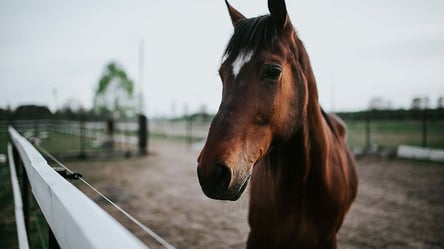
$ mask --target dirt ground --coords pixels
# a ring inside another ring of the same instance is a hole
[[[189,147],[182,142],[167,140],[155,140],[150,143],[151,156],[123,160],[88,162],[76,162],[66,163],[69,167],[83,173],[85,179],[93,184],[118,204],[177,248],[244,248],[249,228],[247,223],[248,203],[248,191],[236,202],[229,202],[210,200],[202,193],[196,177],[196,159],[199,149]],[[360,180],[358,196],[349,213],[339,234],[339,248],[444,248],[444,165],[407,161],[372,159],[361,159],[358,168]],[[152,248],[161,248],[150,239],[146,234],[110,209],[99,197],[91,192],[82,183],[77,183],[88,195],[106,208],[140,238]]]

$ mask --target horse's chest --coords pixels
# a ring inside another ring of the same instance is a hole
[[[280,213],[276,210],[272,212],[261,212],[267,209],[257,210],[250,209],[250,225],[251,229],[250,234],[250,239],[260,241],[261,244],[269,244],[268,248],[279,248],[283,245],[287,245],[300,246],[294,248],[313,248],[318,242],[319,235],[312,219],[310,219],[308,215],[296,212],[292,214],[284,213]],[[285,246],[282,248],[289,248]]]
[[[284,194],[272,180],[270,175],[260,171],[256,170],[253,174],[251,185],[249,220],[251,230],[248,244],[252,245],[247,248],[314,248],[319,242],[319,229],[317,229],[316,222],[309,210],[304,202],[302,193],[297,191],[289,191]]]

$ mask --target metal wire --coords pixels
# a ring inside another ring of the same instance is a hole
[[[97,189],[89,183],[82,177],[78,178],[87,186],[100,196],[111,205],[125,216],[146,233],[156,240],[160,244],[164,247],[168,249],[177,249],[170,244],[165,240],[149,228],[143,224],[138,220],[122,208],[112,201]],[[74,172],[57,159],[41,146],[39,145],[35,145],[40,151],[57,164],[66,170],[70,173],[74,173]]]

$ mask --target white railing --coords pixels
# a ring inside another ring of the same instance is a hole
[[[67,181],[48,165],[47,161],[43,157],[31,144],[14,129],[10,127],[9,132],[14,148],[18,151],[20,158],[23,163],[27,176],[29,180],[32,192],[50,228],[56,239],[59,246],[64,249],[89,248],[148,248],[144,244],[89,198]]]
[[[29,244],[28,237],[26,231],[26,227],[24,218],[23,207],[22,197],[17,176],[16,170],[16,166],[13,155],[13,150],[11,144],[8,144],[8,153],[10,170],[12,189],[14,201],[14,206],[16,222],[18,243],[19,249],[29,249]]]

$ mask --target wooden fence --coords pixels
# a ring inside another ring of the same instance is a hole
[[[52,168],[48,164],[42,155],[22,136],[13,128],[9,127],[9,133],[11,140],[9,147],[9,157],[15,202],[15,208],[17,223],[19,243],[19,248],[29,248],[25,229],[29,229],[29,206],[27,194],[29,187],[49,226],[50,232],[50,248],[59,248],[70,249],[81,248],[85,249],[92,248],[149,248],[144,244],[89,198],[68,182]],[[22,186],[20,191],[16,170],[22,178]]]

